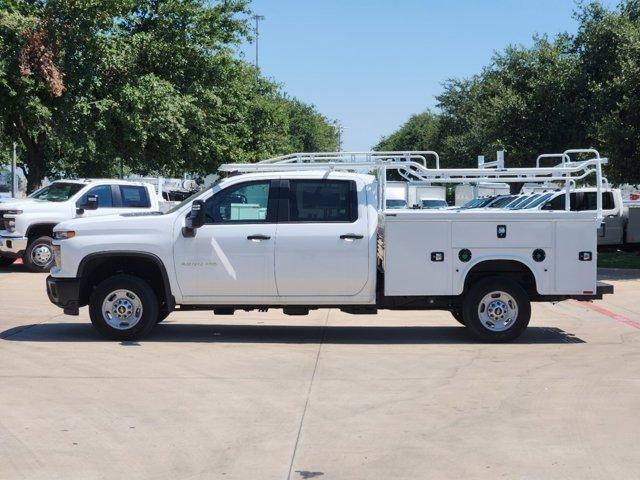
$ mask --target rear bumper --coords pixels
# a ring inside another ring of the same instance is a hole
[[[72,315],[78,315],[79,311],[80,278],[55,278],[51,276],[48,276],[46,282],[47,295],[52,303],[63,309],[65,314]]]
[[[14,257],[14,258],[20,256],[27,249],[28,238],[24,237],[16,236],[10,236],[0,235],[0,252],[3,256]]]
[[[597,283],[595,292],[584,292],[583,294],[561,295],[543,295],[532,299],[533,301],[554,302],[572,299],[581,301],[600,300],[606,295],[615,293],[613,285],[603,282],[597,282]]]

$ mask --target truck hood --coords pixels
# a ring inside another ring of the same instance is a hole
[[[45,212],[59,212],[65,210],[65,202],[53,202],[30,199],[19,199],[19,201],[11,202],[6,202],[0,203],[0,208],[7,207],[17,210],[22,210],[23,212],[28,214]]]
[[[10,198],[0,198],[0,208],[10,205],[26,203],[32,203],[37,201],[31,198],[12,198],[8,197]]]
[[[164,215],[158,212],[142,212],[131,214],[116,214],[74,219],[59,223],[53,231],[73,230],[79,235],[102,235],[124,233],[130,234],[165,228],[170,229],[173,224],[174,219],[173,215]]]

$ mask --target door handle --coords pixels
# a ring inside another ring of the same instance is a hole
[[[355,234],[342,234],[344,235],[340,235],[340,239],[346,239],[350,240],[361,239],[365,236],[361,235]]]
[[[253,241],[269,240],[271,237],[266,235],[258,234],[253,234],[255,235],[251,235],[247,236],[247,239]]]

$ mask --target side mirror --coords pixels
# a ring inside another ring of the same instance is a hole
[[[187,216],[185,220],[185,226],[183,229],[183,235],[186,237],[191,237],[195,236],[196,230],[204,225],[205,219],[205,206],[204,201],[200,200],[195,200],[192,204],[191,210]]]
[[[87,210],[94,210],[98,209],[99,202],[98,195],[87,195],[87,196],[84,202],[80,204],[76,210],[77,214],[83,214]]]

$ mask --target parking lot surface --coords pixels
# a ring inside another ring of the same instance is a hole
[[[174,313],[144,341],[106,342],[91,327],[85,307],[78,318],[65,316],[45,298],[44,275],[28,273],[19,265],[0,272],[0,479],[344,479],[636,479],[640,470],[640,273],[602,272],[615,285],[616,294],[596,303],[534,304],[531,326],[517,342],[504,345],[476,344],[447,312],[384,312],[377,316],[351,316],[335,310],[318,310],[305,317],[286,317],[279,311],[240,313],[233,316],[215,316],[210,312]]]

